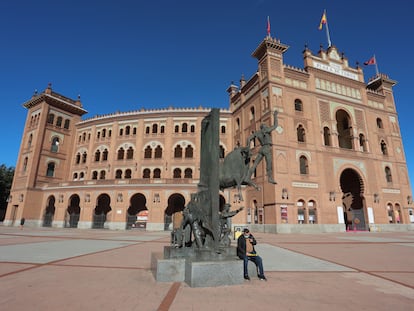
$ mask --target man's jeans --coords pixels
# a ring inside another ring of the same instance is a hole
[[[248,276],[248,262],[249,260],[255,263],[256,266],[258,270],[258,276],[260,277],[264,276],[263,266],[262,259],[260,256],[245,256],[244,259],[244,276]]]

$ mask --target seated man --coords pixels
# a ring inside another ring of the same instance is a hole
[[[257,243],[256,240],[250,232],[249,229],[245,228],[242,235],[238,238],[237,245],[237,255],[239,258],[244,260],[244,277],[246,280],[250,280],[248,273],[248,262],[249,260],[255,263],[258,271],[258,276],[260,280],[266,280],[266,277],[264,275],[262,259],[255,251],[254,247]]]

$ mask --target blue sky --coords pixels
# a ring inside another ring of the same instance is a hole
[[[330,0],[298,1],[251,0],[225,1],[190,1],[74,0],[68,1],[26,0],[0,1],[0,104],[2,108],[0,127],[3,151],[0,155],[0,164],[15,166],[26,115],[22,103],[29,99],[35,90],[42,91],[51,83],[54,91],[72,98],[80,96],[88,117],[112,112],[165,107],[228,107],[227,88],[231,81],[238,81],[243,73],[249,79],[257,69],[257,63],[251,54],[266,34],[266,19],[270,16],[272,35],[291,47],[284,55],[285,64],[303,68],[302,52],[306,43],[315,54],[321,44],[327,48],[326,33],[317,29],[323,10],[326,9],[332,43],[348,58],[351,65],[362,63],[375,54],[380,72],[387,74],[399,83],[393,88],[411,181],[414,176],[414,140],[410,137],[412,76],[414,67],[410,61],[414,43],[412,37],[414,4],[405,0],[395,0],[387,5],[374,1],[334,1]],[[366,80],[375,74],[375,66],[367,66],[364,70]]]

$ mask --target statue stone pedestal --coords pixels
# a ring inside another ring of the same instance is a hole
[[[243,272],[243,261],[238,259],[213,261],[201,261],[190,258],[186,260],[185,269],[185,282],[191,287],[211,287],[227,285],[236,285],[244,283]]]
[[[223,250],[223,253],[215,253],[208,250],[203,250],[191,248],[175,248],[167,246],[164,249],[164,254],[160,253],[152,253],[151,266],[156,281],[161,282],[180,282],[184,281],[191,287],[209,287],[229,285],[237,285],[244,283],[243,272],[243,261],[237,258],[235,254],[235,248],[230,248]]]

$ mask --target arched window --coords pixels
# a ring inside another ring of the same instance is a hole
[[[144,158],[148,159],[152,157],[152,148],[149,146],[147,146],[144,151]]]
[[[81,172],[79,176],[80,180],[83,180],[84,178],[84,172]]]
[[[51,152],[57,153],[58,151],[59,143],[59,139],[58,137],[54,137],[52,140],[51,147]]]
[[[50,162],[49,164],[48,162],[46,176],[49,177],[53,177],[54,175],[55,168],[55,164],[54,162]]]
[[[359,141],[360,151],[365,152],[367,151],[366,145],[366,141],[365,136],[361,133],[359,136]]]
[[[160,132],[162,135],[165,131],[165,126],[163,125],[162,124],[160,128]]]
[[[69,129],[70,125],[70,120],[69,119],[65,119],[64,123],[64,127],[65,129]]]
[[[102,138],[105,138],[106,136],[106,129],[102,129]]]
[[[190,178],[194,177],[192,175],[192,169],[190,168],[186,168],[184,172],[184,178]]]
[[[50,113],[48,116],[47,123],[49,124],[53,124],[54,122],[54,116],[55,118],[54,114]]]
[[[383,123],[381,118],[377,118],[376,121],[378,130],[379,129],[383,129]]]
[[[324,127],[323,131],[324,137],[324,145],[327,146],[331,146],[331,138],[330,129],[328,127]]]
[[[28,147],[31,147],[32,142],[33,138],[33,134],[30,134],[29,136],[28,143]]]
[[[83,133],[82,138],[83,142],[87,141],[86,140],[86,133]]]
[[[303,200],[299,200],[296,204],[297,206],[298,220],[298,224],[303,224],[307,223],[307,220],[305,208],[305,202]]]
[[[193,158],[193,147],[190,145],[188,145],[185,150],[185,158]]]
[[[78,164],[80,163],[81,158],[81,154],[79,153],[77,153],[76,156],[75,163]]]
[[[75,172],[73,175],[73,180],[77,180],[78,178],[78,173]]]
[[[316,224],[317,222],[317,211],[315,205],[315,201],[312,201],[312,200],[308,202],[308,216],[309,224]]]
[[[97,150],[95,153],[95,162],[99,162],[100,160],[100,154],[101,156],[100,150]]]
[[[122,173],[123,173],[121,169],[117,169],[119,170],[116,170],[115,174],[115,178],[117,179],[121,179],[122,177]]]
[[[159,168],[155,168],[157,169],[154,169],[153,174],[153,178],[157,178],[157,179],[161,178],[161,170]]]
[[[182,133],[186,133],[188,130],[188,124],[187,123],[183,123],[182,126]]]
[[[174,150],[174,158],[182,158],[182,147],[179,145],[178,144]]]
[[[105,170],[101,170],[100,173],[100,179],[105,179],[106,175],[106,171]]]
[[[135,127],[133,127],[133,135],[136,135],[137,131],[137,128]]]
[[[175,125],[174,130],[175,133],[178,133],[179,131],[179,126],[177,125]]]
[[[154,158],[162,158],[162,148],[159,144],[155,149]]]
[[[101,138],[100,137],[101,132],[99,130],[97,133],[97,139]]]
[[[152,132],[153,134],[157,134],[158,130],[158,125],[157,124],[153,124],[152,127]]]
[[[297,141],[300,142],[305,142],[305,130],[302,125],[299,125],[297,128]]]
[[[173,172],[173,178],[181,178],[181,169],[179,168],[175,168]]]
[[[302,155],[299,159],[300,173],[300,174],[305,175],[307,175],[309,173],[308,168],[308,161],[306,157]]]
[[[86,150],[82,155],[82,163],[86,163],[87,159],[87,155]]]
[[[127,158],[128,159],[133,159],[134,149],[130,146],[127,151],[126,159]]]
[[[249,120],[251,121],[255,121],[255,109],[253,105],[250,109],[250,113]]]
[[[118,154],[117,159],[120,160],[124,159],[124,156],[125,152],[123,148],[122,147],[118,150]]]
[[[381,151],[383,155],[388,155],[387,145],[386,144],[384,140],[382,140],[381,143]]]
[[[385,168],[385,175],[387,183],[392,183],[392,177],[391,170],[388,166],[386,167]]]
[[[131,169],[126,169],[125,172],[125,177],[126,179],[130,179],[132,175],[132,173]]]
[[[226,126],[222,125],[221,128],[221,134],[225,134],[226,132]]]
[[[102,154],[102,161],[107,161],[108,159],[108,150],[106,149],[105,148]]]
[[[296,111],[303,111],[303,104],[301,100],[300,99],[296,99],[294,103],[295,112]]]
[[[125,131],[125,135],[130,135],[130,126],[126,126]]]
[[[143,170],[143,178],[150,178],[150,169],[147,168]]]
[[[28,158],[29,157],[25,157],[23,163],[23,172],[25,172],[27,170]]]
[[[92,179],[94,180],[98,179],[98,172],[97,171],[93,171],[92,174]]]
[[[123,136],[123,129],[122,127],[119,131],[119,136]]]
[[[62,126],[62,122],[63,120],[61,116],[60,115],[57,119],[56,124],[57,127],[61,127]]]
[[[389,223],[394,223],[395,219],[395,215],[393,207],[394,206],[390,203],[388,203],[387,206],[388,217]]]
[[[240,120],[238,117],[236,120],[236,131],[239,131],[240,129]]]
[[[146,126],[145,130],[145,134],[149,134],[150,132],[150,127],[148,126]]]
[[[195,132],[195,125],[191,125],[190,128],[190,132],[193,133]]]

